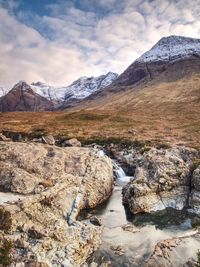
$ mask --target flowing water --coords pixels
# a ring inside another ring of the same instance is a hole
[[[0,192],[0,204],[7,203],[11,203],[19,200],[24,198],[24,196],[17,194],[12,193],[8,193]]]
[[[199,232],[191,227],[191,220],[194,215],[181,211],[177,211],[170,209],[153,214],[141,214],[133,216],[125,209],[122,203],[122,187],[133,177],[128,177],[115,161],[114,166],[116,177],[116,184],[111,197],[106,204],[101,206],[94,210],[90,211],[90,215],[94,215],[99,218],[104,226],[105,226],[102,235],[102,244],[98,251],[94,253],[90,261],[97,266],[111,266],[118,267],[145,266],[145,265],[151,256],[157,243],[164,240],[173,238],[189,236],[176,248],[170,252],[170,263],[167,261],[170,265],[164,262],[157,266],[170,266],[178,267],[183,265],[188,259],[192,257],[196,258],[197,253],[200,246],[200,236],[194,234]]]

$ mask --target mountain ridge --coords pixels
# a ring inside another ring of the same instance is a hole
[[[81,77],[68,86],[58,87],[48,85],[40,82],[32,83],[30,86],[35,93],[46,98],[48,100],[55,104],[55,110],[61,109],[60,110],[72,108],[75,106],[80,107],[84,107],[84,103],[88,102],[87,107],[90,103],[94,107],[96,98],[100,98],[110,93],[118,94],[118,91],[125,91],[131,87],[133,89],[139,87],[145,88],[149,82],[157,84],[155,83],[176,81],[194,73],[199,73],[200,65],[200,39],[173,35],[171,36],[161,38],[150,50],[146,52],[137,59],[120,75],[110,72],[105,75],[103,75],[96,77]],[[109,102],[113,102],[111,98]]]
[[[112,142],[119,142],[124,140],[133,141],[141,140],[148,143],[150,141],[163,143],[182,144],[196,147],[200,147],[200,56],[193,54],[186,58],[184,57],[174,61],[139,63],[135,62],[130,66],[111,84],[106,88],[92,94],[88,98],[71,103],[62,107],[61,111],[54,112],[30,113],[23,112],[17,113],[3,113],[0,117],[0,130],[8,130],[16,132],[24,132],[34,134],[39,132],[67,138],[75,137],[81,140],[90,140],[94,143],[104,140],[109,140]],[[13,121],[18,121],[14,125]]]
[[[161,38],[151,49],[143,54],[137,59],[136,58],[136,62],[142,62],[161,61],[176,60],[181,57],[182,59],[184,58],[195,54],[200,55],[200,39],[181,36],[172,35],[170,36]]]
[[[170,66],[179,62],[184,61],[191,60],[199,62],[200,58],[200,39],[190,38],[189,37],[177,36],[171,35],[173,36],[164,37],[159,40],[151,49],[143,54],[130,65],[113,83],[115,87],[123,85],[126,86],[133,85],[137,85],[142,82],[147,82],[152,80],[157,77],[162,73],[166,71]],[[185,76],[184,72],[182,76]]]
[[[39,95],[33,91],[33,89],[24,81],[20,81],[5,95],[0,98],[0,112],[4,112],[23,111],[33,111],[52,110],[53,108],[53,103],[44,97]]]

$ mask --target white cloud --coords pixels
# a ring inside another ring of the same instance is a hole
[[[83,75],[91,76],[113,71],[120,73],[142,53],[149,49],[162,37],[173,34],[195,37],[200,37],[200,24],[199,20],[200,12],[200,0],[188,1],[190,0],[155,0],[151,1],[145,0],[138,0],[134,1],[130,0],[92,0],[87,0],[81,1],[82,6],[87,7],[88,3],[97,7],[105,9],[105,13],[100,13],[91,8],[87,11],[78,9],[73,3],[73,1],[63,1],[58,4],[49,5],[49,14],[42,17],[32,14],[34,17],[34,24],[39,28],[41,33],[29,25],[27,26],[10,12],[14,7],[15,1],[7,1],[7,9],[2,4],[3,0],[0,0],[0,42],[0,84],[4,84],[10,86],[21,79],[26,80],[29,82],[40,80],[48,83],[61,85],[70,83],[74,80]],[[20,19],[24,18],[21,10],[20,15]]]

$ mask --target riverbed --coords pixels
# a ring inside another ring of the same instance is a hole
[[[196,259],[198,250],[200,247],[200,236],[197,230],[192,228],[191,221],[194,215],[185,211],[178,211],[170,209],[152,214],[145,214],[133,215],[122,205],[122,187],[132,178],[125,176],[123,170],[119,170],[120,175],[117,175],[116,185],[110,198],[107,203],[89,212],[89,216],[96,216],[101,222],[104,227],[101,238],[102,238],[102,243],[100,247],[89,260],[89,266],[111,266],[118,267],[144,266],[163,267],[167,266],[180,267],[190,258]],[[167,253],[167,257],[162,256],[158,257],[154,255],[156,246],[157,247],[160,242],[165,242],[169,239],[169,248],[165,249],[163,253]],[[152,261],[153,257],[153,265],[149,265]]]

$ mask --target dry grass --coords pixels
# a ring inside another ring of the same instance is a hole
[[[70,138],[71,137],[76,137],[80,139],[109,139],[115,138],[119,140],[125,139],[133,141],[136,140],[150,140],[154,142],[164,142],[189,145],[195,147],[200,147],[200,75],[193,75],[192,77],[175,82],[168,83],[150,84],[143,88],[129,88],[126,92],[108,93],[95,100],[85,102],[83,106],[70,111],[61,112],[21,113],[8,113],[0,114],[0,130],[7,130],[16,132],[31,133],[35,136],[49,133],[57,136]]]

